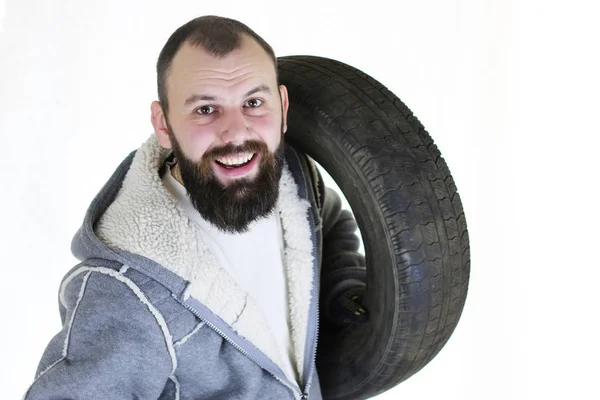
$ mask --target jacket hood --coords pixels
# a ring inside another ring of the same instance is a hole
[[[175,296],[183,300],[192,297],[200,302],[219,318],[233,327],[234,331],[248,340],[278,365],[282,365],[275,340],[267,330],[266,318],[257,303],[218,262],[203,240],[202,233],[162,183],[161,172],[172,150],[162,148],[153,133],[140,148],[130,153],[121,163],[90,204],[82,225],[74,236],[71,247],[73,255],[81,261],[98,259],[129,266],[157,281],[172,291]],[[290,169],[288,159],[293,150],[286,144],[285,160],[279,187],[279,195],[276,207],[283,227],[285,266],[288,283],[289,311],[295,363],[301,381],[302,378],[316,248],[309,221],[311,204],[307,199],[306,188],[299,187]]]

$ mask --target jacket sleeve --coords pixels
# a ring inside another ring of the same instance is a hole
[[[364,323],[368,318],[368,314],[360,300],[355,300],[354,294],[359,296],[355,299],[360,299],[366,287],[367,273],[365,258],[359,251],[360,240],[356,232],[358,227],[353,215],[349,210],[343,209],[341,199],[335,190],[325,186],[319,172],[313,164],[313,176],[316,182],[318,197],[316,201],[320,208],[323,238],[320,280],[320,305],[321,313],[327,322],[336,325],[344,325],[349,322]],[[323,325],[325,331],[327,325]]]
[[[365,257],[359,252],[360,240],[356,233],[358,226],[351,212],[342,208],[342,202],[336,191],[326,186],[314,161],[308,155],[308,170],[312,179],[315,201],[318,207],[322,225],[322,236],[323,234],[321,269],[321,281],[327,286],[332,286],[337,282],[350,279],[357,279],[363,283],[366,279],[366,272]],[[327,287],[321,289],[329,290]]]
[[[342,208],[340,196],[332,189],[328,187],[324,187],[322,212],[323,242],[322,273],[326,274],[332,271],[340,268],[355,267],[365,267],[365,257],[358,252],[360,241],[356,233],[357,228],[357,224],[351,212]]]
[[[64,327],[49,343],[39,364],[36,378],[25,395],[24,400],[75,399],[158,399],[174,369],[175,355],[169,351],[170,338],[162,317],[148,301],[142,291],[130,280],[115,270],[104,268],[83,268],[65,285],[61,295],[61,314]]]

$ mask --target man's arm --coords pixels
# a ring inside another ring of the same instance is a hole
[[[358,323],[366,321],[369,313],[360,305],[360,300],[365,288],[366,276],[365,256],[358,252],[360,240],[356,233],[358,226],[351,212],[342,208],[340,196],[332,189],[324,185],[320,174],[317,169],[318,189],[321,199],[321,211],[323,231],[323,248],[321,272],[321,291],[322,307],[331,322],[340,325],[351,322]]]
[[[62,296],[61,313],[63,317],[63,328],[49,343],[39,365],[35,380],[22,400],[71,399],[109,399],[113,400],[137,398],[148,399],[159,397],[173,369],[172,355],[168,348],[166,326],[161,326],[152,306],[141,291],[127,278],[116,271],[102,268],[91,270],[83,269],[66,286]]]
[[[339,268],[358,267],[365,267],[365,257],[358,252],[360,241],[356,233],[358,226],[351,212],[342,208],[340,196],[332,189],[328,187],[324,187],[323,206],[323,256],[322,263],[323,273],[329,273]]]

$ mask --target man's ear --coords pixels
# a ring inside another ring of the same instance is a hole
[[[282,106],[283,129],[283,133],[287,131],[287,114],[289,106],[289,101],[287,89],[284,85],[280,85],[279,88],[280,95]]]
[[[161,146],[166,149],[172,148],[172,146],[168,131],[166,120],[161,104],[157,101],[153,101],[151,105],[151,122],[154,128],[155,133],[158,141]]]

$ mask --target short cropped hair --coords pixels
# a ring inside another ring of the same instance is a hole
[[[271,46],[261,37],[246,25],[236,20],[218,16],[210,15],[196,18],[179,27],[169,38],[160,53],[157,63],[157,78],[158,96],[165,116],[168,110],[167,87],[166,81],[174,57],[184,43],[203,48],[208,54],[214,57],[224,57],[241,46],[242,34],[250,35],[267,53],[273,61],[278,85],[277,70],[277,59]]]

